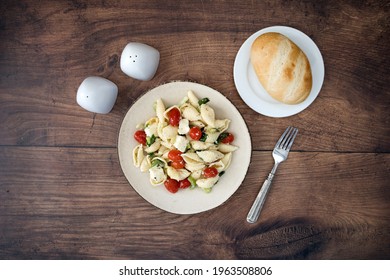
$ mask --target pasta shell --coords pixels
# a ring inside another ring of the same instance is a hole
[[[155,117],[150,119],[145,123],[145,127],[144,130],[147,136],[149,136],[149,137],[153,135],[157,136],[158,135],[157,128],[158,130],[158,125],[159,121],[157,117]]]
[[[190,121],[196,121],[201,120],[201,115],[196,108],[191,105],[191,104],[186,103],[181,106],[182,117],[189,120]]]
[[[197,153],[192,152],[188,152],[181,155],[183,159],[186,163],[197,164],[203,164],[203,160],[199,157]]]
[[[206,133],[207,137],[205,141],[207,143],[215,143],[213,142],[217,141],[218,137],[219,137],[220,133],[217,129],[213,128],[206,129]]]
[[[228,119],[225,119],[221,120],[215,120],[215,128],[217,128],[220,133],[221,133],[227,130],[229,127],[231,121]]]
[[[149,169],[150,183],[154,186],[156,186],[162,184],[167,179],[167,175],[165,173],[163,168],[162,167],[154,166]]]
[[[239,148],[238,147],[230,144],[219,143],[217,147],[218,147],[218,151],[222,152],[223,153],[230,153],[235,151]]]
[[[168,140],[173,139],[177,136],[178,132],[178,128],[170,125],[168,125],[163,128],[162,129],[161,138],[165,140]]]
[[[141,172],[145,172],[149,170],[151,166],[151,161],[149,156],[145,156],[140,165],[140,170]]]
[[[208,148],[210,149],[208,150],[218,150],[217,147],[217,145],[214,145],[214,144]]]
[[[170,166],[168,166],[167,169],[167,174],[169,177],[178,181],[180,181],[185,179],[191,174],[188,170],[184,169],[176,169]]]
[[[222,171],[227,170],[231,163],[232,158],[232,154],[231,152],[226,154],[225,154],[223,158],[222,157],[221,161],[224,165],[224,169],[220,171]]]
[[[160,147],[161,145],[161,141],[158,137],[153,144],[148,147],[145,147],[144,151],[147,153],[152,153],[156,152]]]
[[[202,169],[198,169],[200,170],[193,171],[190,176],[196,180],[197,180],[201,177],[202,173]]]
[[[196,152],[201,159],[205,162],[207,163],[211,163],[217,161],[222,158],[223,158],[224,154],[216,150],[207,150],[203,151],[200,151]]]
[[[191,126],[196,126],[200,128],[204,128],[206,125],[200,120],[196,120],[198,121],[190,121],[190,126],[193,127]]]
[[[203,142],[202,141],[192,140],[194,141],[190,141],[191,147],[195,150],[199,151],[200,150],[206,150],[210,148],[210,147],[214,145],[215,144]]]
[[[195,108],[199,106],[198,103],[199,99],[196,96],[192,90],[191,90],[187,92],[188,99],[190,104],[195,107]]]
[[[221,173],[224,169],[225,171],[225,165],[222,160],[220,160],[214,163],[210,164],[210,167],[213,167],[217,169],[219,173],[220,171]]]
[[[194,172],[198,170],[202,170],[205,166],[205,164],[201,163],[186,163],[185,166],[186,169],[192,172]]]
[[[160,160],[158,161],[162,162],[162,164],[163,166],[161,167],[166,167],[167,166],[167,162],[164,158],[160,157],[155,157],[151,159],[152,164],[154,160]]]
[[[212,127],[215,127],[215,113],[213,108],[206,104],[202,104],[200,107],[200,114],[203,121],[208,125]]]
[[[170,158],[168,158],[168,154],[170,150],[171,149],[169,149],[165,150],[165,152],[160,156],[163,158],[167,160]]]
[[[145,126],[148,126],[153,124],[157,124],[159,121],[160,120],[156,117],[153,117],[151,118],[147,121],[145,122]]]
[[[163,141],[161,143],[162,147],[163,146],[170,150],[173,149],[173,144],[171,142]]]
[[[185,166],[189,171],[193,172],[197,170],[203,169],[205,166],[202,160],[196,153],[192,152],[188,152],[181,155],[183,159],[185,162]]]
[[[196,182],[198,186],[199,187],[203,189],[207,189],[211,188],[216,184],[219,179],[219,176],[217,176],[210,178],[206,178],[198,179]]]
[[[158,98],[156,101],[156,109],[155,107],[157,117],[160,123],[164,123],[164,118],[165,106],[161,98]]]
[[[187,96],[183,97],[183,98],[179,103],[179,107],[188,102],[189,100],[188,96]]]
[[[143,162],[144,156],[143,146],[142,144],[138,144],[133,150],[133,163],[135,167],[140,167],[142,160]]]
[[[165,121],[163,122],[159,122],[157,126],[157,133],[158,137],[164,141],[168,140],[164,137],[163,132],[164,127],[166,127],[166,125]]]
[[[167,152],[169,152],[169,149],[165,146],[164,146],[162,142],[160,142],[161,144],[157,152],[157,155],[164,157],[163,155]]]

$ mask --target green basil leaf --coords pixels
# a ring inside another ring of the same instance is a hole
[[[194,189],[197,185],[196,186],[196,181],[193,177],[189,176],[188,179],[191,184],[190,189]]]
[[[150,136],[146,137],[146,140],[147,146],[150,146],[155,142],[156,138],[154,135],[153,133],[152,136],[148,137]]]
[[[201,138],[200,137],[199,141],[205,142],[207,138],[207,134],[203,132]]]
[[[226,138],[229,134],[229,133],[224,132],[222,133],[221,133],[216,141],[216,145],[217,144],[221,143],[222,140]]]
[[[157,166],[158,167],[163,167],[164,165],[164,164],[161,160],[157,159],[153,159],[155,160],[152,160],[151,165],[151,167]]]
[[[199,106],[203,104],[205,104],[209,102],[210,101],[209,98],[205,97],[207,98],[200,99],[198,102]]]

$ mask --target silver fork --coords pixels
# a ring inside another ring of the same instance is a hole
[[[265,202],[266,197],[271,185],[274,176],[276,171],[279,164],[287,159],[290,150],[296,136],[298,132],[298,128],[291,127],[289,126],[282,135],[276,144],[272,153],[275,162],[273,167],[267,178],[263,184],[249,212],[247,218],[247,222],[251,223],[255,223],[259,216],[263,206]]]

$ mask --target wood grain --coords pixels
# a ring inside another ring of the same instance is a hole
[[[116,146],[118,128],[125,113],[130,106],[141,94],[158,85],[173,80],[191,80],[211,86],[226,95],[238,108],[243,115],[250,129],[255,150],[270,150],[275,139],[286,126],[292,123],[302,129],[303,142],[295,146],[298,150],[321,151],[388,152],[390,148],[390,118],[387,110],[390,100],[387,88],[389,81],[387,46],[389,45],[388,10],[383,1],[358,5],[351,1],[342,5],[337,1],[323,1],[316,3],[294,1],[269,3],[263,2],[224,4],[212,1],[201,4],[195,1],[180,5],[163,5],[157,1],[140,1],[136,4],[125,1],[103,5],[98,2],[59,1],[55,3],[26,1],[16,3],[8,1],[2,4],[2,19],[0,34],[3,52],[0,62],[0,145],[49,146]],[[326,74],[323,88],[318,98],[309,109],[291,118],[273,119],[259,115],[244,104],[235,88],[233,78],[233,63],[238,49],[248,36],[259,29],[276,24],[291,25],[307,33],[318,45],[325,59]],[[86,112],[76,104],[75,99],[77,88],[83,79],[91,74],[109,78],[119,85],[119,98],[111,114],[102,116]],[[119,61],[122,49],[130,41],[141,41],[156,47],[161,53],[161,62],[155,78],[148,82],[140,82],[125,76],[120,70]]]
[[[383,180],[383,174],[390,174],[390,158],[387,154],[292,153],[288,161],[281,165],[258,225],[247,224],[245,218],[254,197],[272,165],[272,159],[269,152],[254,152],[248,175],[240,188],[225,204],[213,210],[194,215],[173,215],[158,209],[143,200],[129,185],[120,170],[116,149],[112,148],[14,148],[0,148],[1,161],[0,166],[1,183],[0,188],[0,258],[27,259],[83,259],[245,259],[269,258],[274,259],[365,259],[390,257],[388,247],[383,246],[390,238],[390,215],[388,182]]]
[[[104,1],[62,0],[58,1],[7,0],[0,3],[0,259],[390,259],[390,192],[389,187],[390,155],[390,107],[389,76],[390,15],[388,2],[367,0],[275,1]],[[122,119],[130,107],[142,94],[159,85],[173,80],[187,80],[207,85],[221,92],[239,109],[249,128],[253,147],[251,164],[246,178],[236,193],[220,207],[197,215],[176,215],[164,212],[149,204],[132,189],[121,172],[117,151],[117,138]],[[319,47],[325,61],[325,80],[319,96],[310,107],[298,114],[287,118],[269,118],[256,113],[243,102],[234,85],[233,67],[236,54],[243,42],[256,31],[272,25],[287,25],[298,29],[310,36]],[[251,225],[244,220],[251,204],[273,164],[271,153],[275,142],[288,125],[295,125],[300,131],[288,160],[281,165],[258,223]],[[112,112],[106,115],[92,114],[76,105],[76,91],[83,79],[92,75],[105,77],[119,85],[119,96]],[[124,46],[131,40],[152,45],[160,51],[161,59],[156,75],[151,81],[143,82],[128,77],[120,70],[119,61]]]

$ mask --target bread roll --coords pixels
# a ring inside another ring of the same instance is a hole
[[[312,87],[312,77],[310,64],[306,56],[298,46],[282,34],[276,33],[266,33],[259,36],[252,44],[250,58],[258,79],[265,89],[274,99],[287,104],[297,104],[303,102],[308,96]]]

